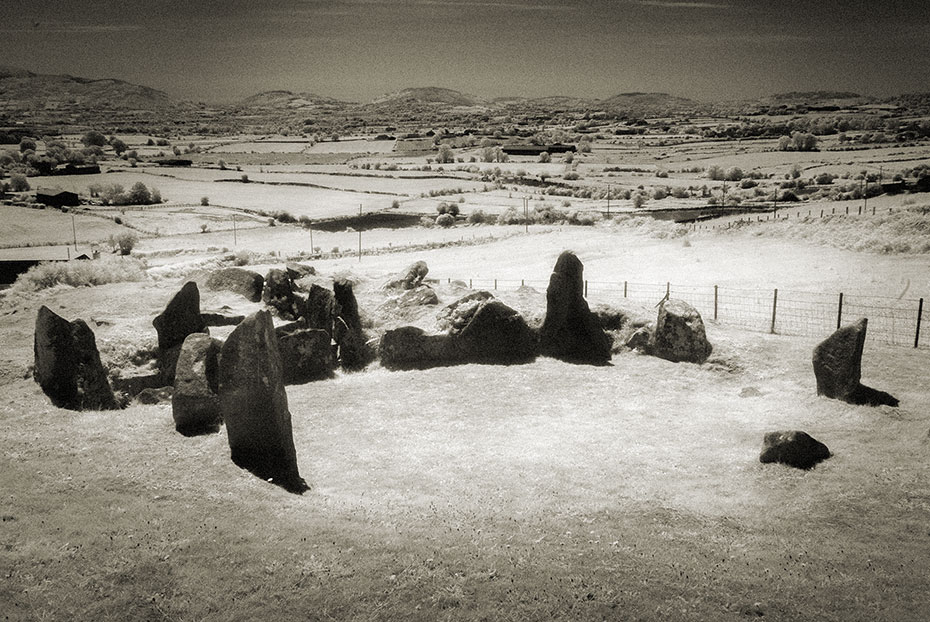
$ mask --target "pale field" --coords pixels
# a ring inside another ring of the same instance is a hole
[[[128,230],[108,219],[85,215],[79,212],[72,213],[64,213],[56,209],[36,209],[13,206],[0,206],[0,247],[11,247],[53,244],[71,244],[76,236],[79,245],[88,243],[105,241],[111,236]]]

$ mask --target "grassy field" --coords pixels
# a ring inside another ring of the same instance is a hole
[[[412,372],[389,372],[379,367],[287,389],[300,470],[313,489],[296,497],[233,466],[224,433],[187,439],[175,433],[169,405],[134,405],[125,411],[76,413],[53,408],[28,375],[35,313],[39,305],[92,322],[105,364],[121,368],[135,350],[155,345],[150,321],[178,288],[184,268],[173,275],[89,288],[60,287],[0,300],[1,443],[0,599],[10,620],[52,619],[248,620],[257,618],[474,620],[625,619],[739,620],[762,616],[771,620],[920,620],[930,605],[930,569],[924,552],[930,544],[930,442],[925,374],[929,350],[869,344],[863,363],[863,381],[900,398],[899,409],[856,407],[817,397],[809,359],[816,339],[749,333],[709,321],[708,334],[716,349],[707,365],[675,364],[629,352],[617,354],[609,367],[574,366],[549,359],[514,367],[469,365]],[[633,272],[652,278],[670,272],[733,283],[768,282],[833,289],[868,270],[876,290],[882,280],[927,274],[926,255],[882,256],[751,235],[695,234],[690,242],[591,228],[552,229],[481,245],[313,263],[323,274],[348,273],[357,278],[361,311],[379,326],[376,310],[388,295],[377,288],[384,276],[421,257],[437,278],[482,274],[547,276],[555,257],[566,246],[578,250],[591,280]],[[757,463],[765,431],[801,428],[828,445],[835,456],[808,472]],[[529,316],[544,309],[544,289],[535,293],[500,292],[500,297]],[[258,306],[230,294],[203,292],[203,307],[250,312]],[[429,323],[432,309],[390,320]],[[455,298],[455,289],[439,286],[444,303]],[[810,271],[810,265],[831,265],[834,271]]]

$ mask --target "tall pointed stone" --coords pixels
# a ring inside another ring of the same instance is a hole
[[[209,333],[200,311],[200,299],[199,290],[195,282],[189,280],[171,299],[162,313],[155,317],[152,323],[158,333],[158,365],[165,385],[173,385],[177,360],[183,343],[187,336],[194,333]]]
[[[594,364],[608,364],[611,358],[611,339],[604,331],[597,316],[590,310],[584,298],[583,264],[572,251],[565,251],[559,257],[552,273],[547,291],[547,311],[540,333],[540,352],[544,355],[569,361]]]
[[[289,409],[283,381],[282,362],[270,313],[263,309],[248,317],[234,329],[225,342],[221,351],[219,369],[219,391],[221,410],[226,426],[233,463],[264,479],[268,479],[290,491],[300,493],[308,489],[298,470]]]
[[[882,405],[897,406],[899,401],[888,393],[871,388],[861,384],[861,362],[867,330],[867,318],[861,318],[855,323],[842,327],[814,348],[812,358],[812,362],[817,385],[817,394],[854,404],[875,406]]]

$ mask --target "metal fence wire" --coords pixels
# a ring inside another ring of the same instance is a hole
[[[606,282],[584,281],[585,295],[590,302],[618,302],[622,299],[644,304],[657,306],[666,296],[684,301],[695,307],[705,321],[714,321],[748,330],[795,336],[826,337],[839,327],[863,317],[868,319],[867,340],[885,344],[915,347],[930,347],[930,331],[923,326],[923,299],[905,299],[889,297],[836,294],[785,290],[759,290],[712,286],[696,286],[667,283]],[[513,290],[525,286],[544,291],[549,282],[544,280],[488,279],[470,279],[467,284],[474,289]]]

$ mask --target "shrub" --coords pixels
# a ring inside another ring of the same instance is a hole
[[[30,185],[25,175],[18,173],[14,173],[10,175],[10,187],[13,192],[22,192],[30,190]]]
[[[656,187],[653,191],[653,198],[656,200],[662,200],[668,196],[667,190],[661,187]]]
[[[110,145],[114,150],[114,152],[118,155],[122,154],[128,150],[127,144],[122,140],[113,136],[110,140]]]
[[[474,211],[469,214],[467,218],[467,222],[473,224],[483,224],[494,219],[490,216],[484,211],[479,209]]]
[[[449,204],[446,203],[446,202],[442,202],[438,204],[436,209],[438,214],[441,215],[448,213],[449,208]]]
[[[642,208],[645,204],[647,200],[646,196],[642,193],[638,193],[632,197],[633,207],[637,209]]]
[[[152,194],[143,182],[136,182],[129,191],[128,197],[130,204],[146,205],[152,203]]]
[[[242,174],[240,180],[241,178],[241,182],[245,183],[249,183],[250,180],[249,179],[247,174]]]
[[[437,225],[445,228],[450,227],[455,223],[455,219],[450,213],[444,213],[437,216],[435,223]]]
[[[717,181],[721,181],[725,179],[725,172],[722,167],[716,165],[712,165],[707,169],[706,174],[709,179]]]
[[[455,161],[454,154],[451,148],[447,145],[444,144],[439,147],[438,153],[436,157],[436,162],[441,164],[448,163],[452,163]]]
[[[209,197],[205,196],[202,196],[200,200],[200,204],[203,206],[208,206],[209,204]]]
[[[89,147],[93,146],[102,147],[107,144],[107,140],[105,136],[98,131],[92,130],[83,135],[81,141],[85,146]]]
[[[396,199],[392,201],[391,206],[392,209],[397,209],[400,207],[400,203],[398,199],[397,201]]]
[[[563,175],[563,179],[569,181],[577,180],[580,179],[580,175],[576,172],[570,172]]]
[[[732,167],[726,171],[725,178],[726,181],[740,181],[744,176],[743,171],[738,167]]]
[[[669,173],[667,171],[663,170],[658,170],[655,175],[658,178],[667,178],[669,177]]]
[[[751,179],[743,179],[740,184],[740,189],[750,189],[755,187],[759,184],[757,182]]]
[[[687,198],[690,196],[688,190],[684,188],[680,187],[675,187],[672,191],[672,196],[676,198],[681,199]]]
[[[539,158],[539,162],[542,163],[547,163],[551,162],[551,156],[548,152],[544,151],[540,153]]]
[[[35,139],[27,137],[23,137],[19,144],[19,149],[21,153],[23,152],[30,151],[35,152],[37,148],[37,144]]]
[[[121,255],[129,255],[139,240],[135,233],[128,231],[124,231],[110,238],[110,245],[118,249]]]
[[[310,229],[312,226],[312,220],[309,216],[305,215],[298,216],[298,221],[301,227],[305,229]]]
[[[141,260],[128,257],[104,257],[99,259],[62,262],[52,262],[42,263],[31,268],[17,279],[11,290],[21,292],[33,292],[59,285],[66,285],[74,287],[93,286],[114,282],[141,281],[146,278],[145,265]]]
[[[235,253],[233,260],[234,266],[244,266],[249,264],[251,260],[251,253],[246,250],[240,250]]]
[[[458,204],[454,203],[449,203],[447,209],[447,213],[452,216],[455,217],[459,215],[460,211]]]

